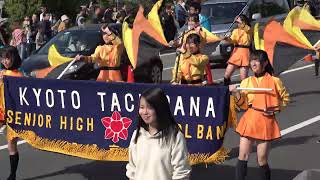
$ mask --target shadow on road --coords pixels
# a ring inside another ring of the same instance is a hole
[[[311,139],[317,138],[320,136],[316,135],[312,135],[310,136],[304,136],[296,137],[282,138],[279,140],[275,140],[271,145],[271,149],[273,148],[282,147],[280,146],[285,146],[298,145],[306,143],[307,141]],[[239,152],[239,148],[237,147],[238,148],[233,148],[229,154],[229,158],[227,159],[233,159],[238,157]],[[255,147],[252,149],[252,153],[254,153],[256,152],[256,148]]]
[[[95,162],[86,163],[68,167],[60,171],[53,172],[48,174],[41,175],[24,179],[25,180],[36,180],[46,178],[50,178],[55,179],[55,176],[58,176],[72,174],[80,174],[85,178],[89,180],[101,180],[105,179],[118,180],[126,179],[125,175],[126,167],[125,169],[126,162],[115,162],[93,161]],[[212,179],[220,179],[231,180],[235,179],[234,174],[234,167],[230,166],[222,165],[197,165],[193,167],[193,172],[191,178],[193,180],[199,179],[203,180]],[[320,136],[312,135],[313,136],[290,137],[281,139],[272,143],[272,148],[283,146],[287,146],[304,144],[309,140],[314,138],[318,138]],[[276,169],[272,169],[272,180],[292,180],[301,171]],[[247,180],[256,180],[258,176],[259,171],[259,167],[249,167],[248,170],[248,175]],[[229,159],[237,158],[238,154],[238,148],[232,148]],[[252,152],[256,152],[255,147]]]
[[[85,178],[89,180],[102,180],[106,179],[115,180],[119,180],[126,179],[125,174],[125,163],[113,162],[102,162],[96,161],[94,162],[68,167],[66,169],[48,174],[29,178],[23,180],[36,180],[46,178],[50,178],[54,179],[55,176],[71,174],[81,174]],[[234,167],[230,166],[218,165],[210,165],[206,167],[205,165],[198,165],[193,167],[193,171],[192,173],[191,180],[201,180],[218,179],[231,180],[235,179],[234,174]],[[298,171],[288,170],[272,169],[272,180],[291,180],[301,172]],[[259,169],[257,168],[248,168],[248,175],[247,180],[257,180]]]
[[[290,94],[290,97],[304,96],[307,95],[316,95],[316,94],[320,95],[320,91],[306,91],[302,92],[294,93]]]

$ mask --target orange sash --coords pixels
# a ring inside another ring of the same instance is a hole
[[[269,73],[266,73],[261,81],[259,85],[258,84],[257,80],[255,77],[251,77],[253,82],[254,88],[271,88],[272,90],[273,91],[255,92],[254,93],[255,96],[253,101],[252,102],[252,106],[253,108],[265,111],[272,111],[272,112],[280,110],[279,94],[276,88],[276,85],[272,77]]]

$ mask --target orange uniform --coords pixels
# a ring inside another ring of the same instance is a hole
[[[4,121],[5,105],[4,88],[4,84],[2,80],[1,79],[0,86],[0,102],[1,100],[0,105],[0,122],[3,121]],[[2,74],[7,76],[22,77],[23,75],[23,73],[17,70],[4,70],[3,69]]]
[[[235,47],[232,53],[230,59],[229,57],[228,63],[231,64],[242,67],[245,66],[249,66],[249,60],[250,52],[249,48],[251,43],[250,28],[250,27],[246,25],[244,28],[238,28],[234,30],[233,30],[232,34],[230,38],[233,44],[234,42],[235,46]]]
[[[274,112],[279,111],[289,102],[289,95],[287,92],[280,79],[272,76],[267,73],[261,77],[256,77],[252,76],[247,78],[242,81],[240,87],[247,88],[271,88],[272,91],[241,91],[241,98],[237,101],[237,105],[241,108],[247,110],[241,118],[235,131],[241,135],[241,136],[248,137],[260,140],[271,140],[275,139],[280,138],[280,129],[277,122],[275,117]],[[271,115],[266,115],[266,113],[271,113]]]
[[[177,83],[182,82],[182,84],[193,84],[202,85],[202,81],[204,80],[205,68],[209,61],[208,56],[200,54],[193,55],[187,52],[188,53],[182,54],[176,58],[176,62],[172,72],[173,74],[172,78],[173,77],[171,82],[175,82]],[[178,64],[179,61],[179,66]]]
[[[113,38],[114,40],[110,43],[112,44],[107,44],[99,46],[96,48],[94,53],[90,56],[86,56],[85,59],[86,61],[93,62],[99,61],[100,62],[100,66],[105,67],[109,70],[101,70],[99,76],[98,75],[97,81],[108,82],[113,82],[122,81],[122,77],[121,75],[120,68],[121,56],[124,49],[123,43],[122,43],[121,39],[112,33]]]

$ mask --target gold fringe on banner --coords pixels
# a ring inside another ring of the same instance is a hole
[[[57,140],[51,140],[44,138],[38,137],[34,132],[30,131],[14,131],[9,125],[7,128],[7,135],[9,140],[16,138],[21,138],[27,141],[31,145],[36,148],[42,150],[64,154],[93,160],[116,161],[128,161],[128,148],[123,148],[116,146],[110,146],[110,150],[100,149],[95,145],[86,145],[74,143],[70,143],[65,141]],[[228,156],[229,150],[223,147],[222,147],[212,155],[208,154],[189,154],[189,160],[191,165],[200,164],[204,163],[209,164],[215,163],[216,164],[220,164],[224,162]]]
[[[8,140],[18,137],[26,140],[29,144],[38,149],[60,153],[74,156],[84,158],[95,160],[119,161],[128,161],[128,148],[123,148],[119,147],[111,148],[108,150],[98,148],[97,145],[86,145],[74,143],[70,143],[65,141],[57,140],[51,140],[44,138],[38,137],[34,132],[30,131],[14,131],[11,127],[7,126],[8,136]]]
[[[209,154],[190,154],[189,157],[189,161],[191,165],[199,164],[203,163],[208,164],[220,164],[224,162],[229,156],[230,150],[225,148],[222,146],[220,149],[210,156]]]
[[[229,114],[228,119],[228,127],[230,127],[234,129],[236,129],[237,123],[237,116],[236,107],[235,98],[234,96],[230,96]]]

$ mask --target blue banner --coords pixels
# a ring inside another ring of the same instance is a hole
[[[171,110],[180,126],[182,131],[185,136],[192,164],[207,162],[215,162],[223,160],[228,153],[222,146],[225,133],[227,129],[230,96],[227,88],[222,86],[203,87],[142,84],[114,83],[103,83],[91,81],[78,81],[24,78],[4,77],[5,99],[5,118],[9,126],[8,138],[20,137],[26,140],[35,147],[44,150],[62,153],[97,160],[108,160],[123,161],[127,160],[128,148],[132,134],[137,125],[138,106],[140,94],[145,90],[151,87],[159,87],[164,90],[170,103]]]

